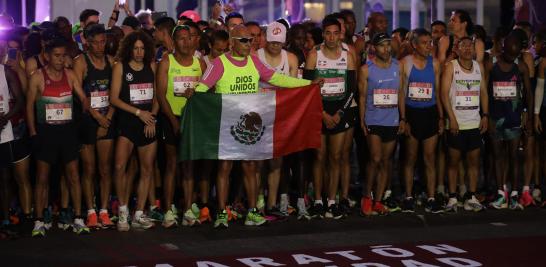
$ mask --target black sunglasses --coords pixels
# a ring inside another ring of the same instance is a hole
[[[253,38],[239,37],[232,37],[232,38],[237,40],[242,43],[247,43],[252,42]]]

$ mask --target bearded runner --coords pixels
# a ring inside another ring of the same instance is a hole
[[[189,101],[183,113],[181,130],[182,134],[179,159],[184,160],[211,159],[234,160],[258,160],[269,159],[310,148],[320,148],[321,119],[322,105],[317,85],[312,85],[294,89],[255,94],[237,95],[208,94],[196,93]]]

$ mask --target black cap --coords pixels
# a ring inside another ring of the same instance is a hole
[[[122,23],[122,26],[128,26],[134,29],[134,30],[138,29],[141,25],[140,21],[135,17],[133,16],[129,16],[125,18]]]
[[[391,39],[391,37],[386,33],[378,33],[374,35],[372,39],[372,44],[374,45],[378,45],[383,42],[386,41],[390,41]]]

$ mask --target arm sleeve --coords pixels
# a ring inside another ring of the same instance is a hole
[[[310,70],[304,69],[303,72],[303,76],[301,76],[305,79],[310,80],[314,80],[316,76],[316,71],[314,70]]]
[[[216,57],[207,68],[200,81],[196,89],[197,92],[205,92],[210,88],[212,88],[221,77],[224,71],[224,68],[222,63],[220,59]]]
[[[267,82],[275,86],[289,88],[299,87],[306,86],[311,84],[311,80],[300,79],[293,77],[277,73],[274,73],[270,79]]]
[[[540,78],[538,78],[535,90],[535,99],[534,114],[540,114],[540,110],[542,105],[544,94],[544,79]]]

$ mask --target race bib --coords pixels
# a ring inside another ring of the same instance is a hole
[[[109,106],[109,96],[107,91],[96,91],[90,93],[91,99],[91,108],[96,109],[103,109]]]
[[[455,109],[460,110],[469,110],[478,109],[479,105],[479,91],[457,91],[456,96]]]
[[[495,99],[508,99],[515,98],[517,94],[517,89],[516,82],[512,81],[508,81],[510,82],[493,82],[493,95]]]
[[[174,96],[179,97],[183,96],[187,89],[195,88],[199,79],[199,77],[195,76],[177,76],[179,77],[174,77],[173,80]]]
[[[411,100],[418,101],[431,101],[432,99],[432,84],[430,83],[413,82],[409,83],[408,91],[408,95]]]
[[[47,104],[45,105],[46,115],[46,122],[50,124],[59,124],[73,120],[72,119],[72,105],[69,103],[56,103],[54,104]]]
[[[373,102],[374,106],[381,108],[395,107],[398,103],[398,97],[397,90],[393,89],[374,89],[373,92]]]
[[[344,94],[345,92],[345,80],[341,77],[335,77],[333,78],[324,78],[324,83],[322,87],[321,88],[321,94],[322,96],[331,97],[340,96]]]
[[[153,98],[153,84],[151,83],[145,83],[141,84],[131,84],[130,87],[130,102],[133,104],[144,104],[151,103]]]

